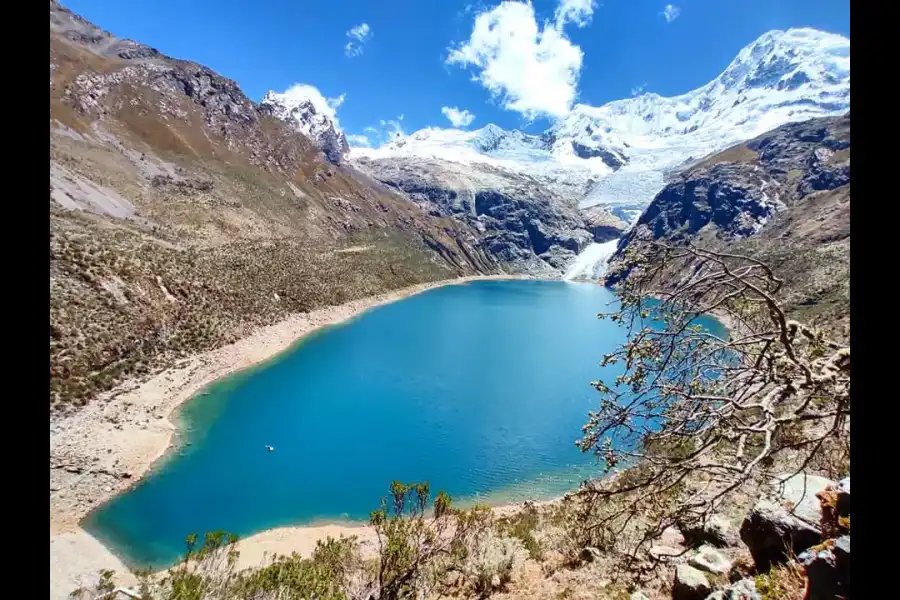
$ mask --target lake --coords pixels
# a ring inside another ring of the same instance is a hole
[[[367,519],[393,480],[430,482],[433,493],[443,488],[459,505],[479,501],[493,504],[557,496],[577,487],[580,481],[601,474],[592,457],[574,447],[589,410],[597,407],[598,395],[589,384],[600,377],[611,381],[620,371],[620,366],[599,367],[599,360],[625,340],[621,327],[595,316],[611,310],[615,297],[606,289],[596,284],[513,280],[485,281],[442,287],[371,310],[350,321],[315,332],[273,360],[216,383],[180,410],[182,445],[134,487],[91,513],[83,525],[131,566],[167,567],[183,553],[186,535],[222,529],[243,537],[273,527]]]

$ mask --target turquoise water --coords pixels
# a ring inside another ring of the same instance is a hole
[[[614,296],[599,285],[532,281],[483,281],[437,289],[369,311],[348,323],[320,331],[268,363],[215,384],[181,410],[183,446],[134,487],[88,516],[84,526],[132,566],[164,567],[179,558],[187,535],[222,529],[243,536],[277,526],[366,519],[394,480],[431,482],[433,490],[444,489],[458,501],[486,500],[494,502],[556,496],[576,487],[581,480],[600,473],[593,460],[573,446],[588,413],[599,398],[588,382],[601,378],[613,380],[620,367],[599,368],[598,359],[624,341],[622,329],[595,316],[610,309]]]

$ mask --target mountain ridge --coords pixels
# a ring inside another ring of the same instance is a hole
[[[348,165],[333,165],[310,139],[251,101],[233,81],[200,64],[168,57],[151,47],[113,36],[51,0],[50,5],[50,358],[50,403],[53,410],[69,411],[128,380],[148,377],[185,357],[233,342],[253,331],[291,315],[436,280],[500,272],[475,231],[460,222],[430,215],[406,198]]]
[[[50,0],[51,191],[51,288],[58,301],[51,311],[52,397],[84,401],[130,374],[146,374],[184,354],[219,346],[286,314],[450,276],[504,272],[560,279],[590,245],[607,243],[625,232],[628,220],[645,207],[632,197],[617,203],[596,203],[590,212],[579,208],[588,193],[639,163],[633,143],[624,150],[582,144],[588,160],[571,155],[557,160],[549,149],[563,142],[549,133],[535,136],[491,126],[464,133],[472,151],[501,154],[492,162],[458,162],[407,154],[384,158],[344,156],[346,139],[325,113],[310,102],[279,110],[273,96],[260,105],[247,98],[237,83],[198,63],[169,57],[149,46],[116,37]],[[372,249],[350,255],[335,250],[357,246]],[[587,170],[580,165],[590,161],[603,167]],[[134,261],[138,249],[149,258]],[[578,119],[592,118],[579,108]]]
[[[634,227],[621,239],[608,265],[605,283],[613,288],[629,278],[635,257],[651,256],[653,243],[664,243],[676,247],[691,243],[710,250],[748,256],[767,263],[784,281],[777,295],[790,315],[811,325],[827,328],[839,340],[849,337],[850,170],[850,114],[837,117],[826,117],[785,125],[703,160],[674,177],[645,210]],[[665,288],[704,274],[696,272],[696,261],[685,260],[666,263],[661,283]]]
[[[446,160],[467,164],[480,163],[518,173],[528,173],[557,188],[566,187],[583,192],[580,205],[646,205],[663,186],[665,177],[676,168],[790,122],[841,114],[849,110],[849,40],[842,36],[807,28],[768,31],[742,49],[718,76],[705,85],[677,96],[667,97],[652,93],[610,102],[598,107],[577,103],[569,114],[538,135],[489,125],[476,130],[428,127],[390,141],[379,148],[351,147],[350,160],[375,160],[405,156]]]
[[[288,94],[280,94],[270,90],[258,104],[262,111],[291,124],[296,131],[300,132],[316,144],[330,161],[336,164],[341,162],[349,151],[349,146],[346,136],[328,116],[318,111],[311,100],[291,98]]]

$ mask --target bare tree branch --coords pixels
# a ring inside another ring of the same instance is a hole
[[[578,445],[585,452],[593,452],[609,472],[619,466],[631,467],[617,478],[583,488],[577,497],[588,507],[606,506],[583,526],[588,535],[607,529],[619,535],[639,518],[644,523],[629,553],[634,556],[673,523],[706,518],[754,477],[764,477],[777,458],[791,452],[791,464],[807,468],[826,444],[848,443],[850,399],[850,351],[816,331],[789,318],[777,299],[782,282],[765,263],[753,258],[707,250],[690,245],[676,247],[654,242],[642,256],[626,255],[628,275],[617,291],[619,306],[616,312],[600,316],[628,327],[628,341],[615,352],[604,357],[601,366],[619,365],[615,382],[597,381],[592,384],[601,394],[599,410],[591,412]],[[709,314],[717,317],[731,329],[725,334],[710,328]],[[689,274],[674,282],[671,275],[681,265]]]

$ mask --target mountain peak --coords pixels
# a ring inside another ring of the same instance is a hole
[[[752,88],[767,88],[780,91],[796,89],[805,84],[841,84],[844,78],[849,79],[850,42],[846,37],[809,28],[794,28],[786,30],[770,30],[743,48],[732,62],[716,80],[726,87],[735,90],[744,90]]]
[[[269,91],[260,102],[260,109],[265,112],[290,124],[294,129],[307,137],[317,145],[331,162],[340,163],[349,151],[349,145],[345,135],[331,118],[323,111],[317,108],[313,99],[302,95]]]
[[[586,181],[592,188],[582,204],[646,204],[660,190],[669,171],[784,124],[818,117],[842,115],[849,110],[850,68],[850,45],[847,37],[808,28],[767,31],[742,49],[722,72],[703,87],[669,98],[652,92],[598,106],[579,104],[541,135],[531,135],[515,129],[507,131],[491,123],[475,131],[428,128],[367,154],[375,158],[398,155],[435,157],[458,162],[481,162],[532,175],[553,182]]]

